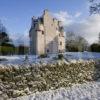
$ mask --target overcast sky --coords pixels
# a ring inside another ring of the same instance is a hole
[[[31,17],[34,16],[41,16],[43,12],[44,9],[48,9],[51,13],[51,14],[57,18],[62,21],[66,31],[74,31],[75,33],[85,37],[89,42],[90,43],[97,41],[98,34],[100,31],[100,15],[94,15],[90,16],[88,7],[89,5],[88,0],[0,0],[0,18],[2,22],[6,27],[10,35],[15,41],[20,42],[24,40],[25,43],[28,43],[29,38],[28,37],[28,33],[31,23]]]

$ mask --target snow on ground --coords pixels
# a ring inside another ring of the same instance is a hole
[[[51,90],[38,93],[40,92],[38,92],[28,96],[25,96],[14,99],[9,99],[12,100],[100,100],[100,82],[90,82],[92,83],[87,83],[80,85],[79,84],[75,85],[74,85],[70,88],[71,87],[67,88],[62,88],[55,90]]]
[[[66,57],[68,57],[70,59],[85,59],[83,60],[87,59],[85,60],[92,59],[100,59],[100,53],[92,52],[66,52]]]
[[[96,53],[86,52],[67,52],[65,53],[64,54],[65,58],[69,60],[67,61],[72,61],[80,59],[86,60],[93,59],[100,59],[100,53]],[[0,56],[0,59],[5,59],[8,61],[0,61],[1,64],[21,64],[25,63],[25,55],[14,55],[10,56]],[[54,62],[54,59],[53,58],[58,55],[56,54],[51,54],[53,55],[49,55],[49,57],[45,58],[38,58],[38,56],[33,55],[29,55],[28,58],[28,63],[37,63],[41,62],[41,61],[45,63],[49,63]]]

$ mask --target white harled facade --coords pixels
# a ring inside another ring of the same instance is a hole
[[[44,12],[42,16],[38,18],[32,17],[32,22],[31,27],[29,32],[30,40],[30,53],[33,54],[38,55],[45,54],[49,54],[65,52],[65,39],[63,25],[62,27],[61,21],[59,21],[51,16],[48,10],[44,10]]]

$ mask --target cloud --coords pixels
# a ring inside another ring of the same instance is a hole
[[[80,17],[82,14],[81,12],[77,12],[75,15],[76,18]]]
[[[83,13],[79,13],[79,12],[74,15],[73,16],[68,13],[69,12],[62,12],[64,11],[57,13],[56,12],[55,17],[62,21],[66,31],[72,31],[76,33],[76,34],[84,37],[89,41],[87,42],[92,43],[96,41],[97,41],[99,32],[100,32],[100,15],[98,14],[94,14],[96,15],[89,16],[86,18],[79,18],[82,14]]]
[[[99,32],[100,32],[100,15],[91,15],[93,16],[89,16],[87,19],[79,21],[80,22],[72,23],[70,26],[66,27],[66,30],[72,30],[77,33],[77,34],[82,36],[86,38],[87,39],[89,43],[93,43],[93,42],[97,41]]]
[[[24,34],[17,33],[9,34],[11,39],[13,39],[13,43],[17,46],[21,44],[24,45],[29,46],[29,36],[28,31],[27,29],[24,33]]]
[[[61,11],[59,13],[55,13],[53,14],[54,16],[55,17],[61,21],[62,21],[64,26],[68,26],[69,25],[73,22],[72,17],[72,16],[67,13],[69,12]]]

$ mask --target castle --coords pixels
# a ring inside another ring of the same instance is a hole
[[[32,22],[31,27],[29,32],[30,42],[30,53],[33,54],[37,55],[46,54],[61,53],[65,51],[65,42],[64,29],[62,25],[61,21],[59,21],[51,16],[48,10],[44,10],[44,12],[42,16],[38,18],[32,17]]]

